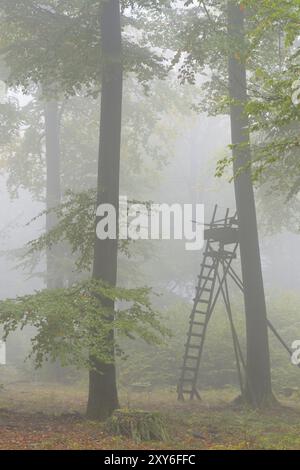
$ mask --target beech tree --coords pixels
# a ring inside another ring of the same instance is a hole
[[[101,37],[103,69],[102,75],[101,100],[100,143],[98,171],[98,178],[97,205],[104,204],[109,204],[113,206],[118,214],[119,210],[119,187],[120,165],[122,106],[123,74],[122,55],[122,39],[120,11],[120,4],[118,0],[111,0],[102,4],[101,17]],[[119,406],[118,401],[116,378],[115,362],[107,364],[95,360],[95,366],[90,372],[90,382],[87,414],[89,418],[106,419]],[[116,286],[117,274],[118,239],[99,240],[96,236],[93,269],[93,278],[101,280],[112,286]],[[113,344],[114,329],[109,332],[108,341]],[[113,310],[114,304],[110,301],[108,306]],[[119,219],[117,215],[117,227]]]
[[[50,0],[48,5],[42,5],[38,2],[4,2],[2,7],[6,24],[13,25],[13,29],[6,28],[3,34],[7,62],[11,68],[10,85],[22,85],[25,90],[30,88],[32,83],[54,83],[58,90],[71,95],[85,87],[88,93],[97,94],[97,85],[101,90],[101,120],[97,202],[100,204],[105,202],[113,204],[118,212],[122,102],[123,64],[121,40],[120,2],[115,0],[96,1],[91,0],[86,2],[76,2],[75,6],[67,1],[60,5]],[[118,405],[114,355],[114,298],[100,296],[99,301],[110,313],[111,326],[103,340],[110,352],[110,361],[104,361],[90,351],[91,357],[90,384],[87,414],[91,418],[106,419]],[[118,249],[117,240],[100,241],[96,238],[94,259],[93,278],[105,283],[114,289],[117,279],[117,259]],[[163,61],[156,53],[148,51],[148,47],[141,47],[142,53],[137,59],[132,50],[126,58],[126,66],[136,71],[139,80],[147,81],[153,73],[157,75],[164,73]],[[45,29],[47,38],[53,39],[53,43],[47,46],[46,50],[53,58],[49,61],[40,55],[41,47],[40,41],[45,37]],[[145,1],[137,10],[145,8],[154,9],[169,2]],[[72,35],[80,26],[85,41],[74,43]],[[17,51],[26,50],[26,62],[21,64],[21,58],[16,51],[16,44],[21,46]],[[82,67],[82,57],[92,57],[92,62],[86,63],[86,67]],[[124,2],[123,7],[133,8],[134,2]],[[38,20],[38,27],[32,32],[32,21]],[[58,142],[55,138],[52,142],[58,155]],[[50,136],[52,130],[49,120],[47,130]],[[71,34],[71,39],[64,34],[68,24],[67,35]],[[137,51],[134,40],[131,49]],[[32,49],[33,44],[38,44],[38,49]],[[135,17],[130,17],[131,24]],[[79,59],[78,68],[75,62]],[[79,69],[84,72],[78,74]],[[58,41],[59,36],[63,41]]]
[[[236,176],[234,180],[237,210],[239,225],[239,237],[244,293],[246,320],[247,344],[246,399],[252,406],[260,406],[267,405],[272,399],[272,395],[267,317],[262,271],[259,244],[255,203],[251,172],[250,130],[249,119],[245,110],[248,99],[245,48],[244,15],[244,6],[229,0],[228,5],[229,66],[228,70],[231,126],[233,153],[233,169]]]
[[[176,58],[180,66],[180,80],[196,83],[198,75],[204,75],[202,86],[203,93],[199,100],[199,109],[212,115],[226,114],[230,116],[231,132],[231,155],[219,161],[216,171],[216,176],[221,176],[227,166],[233,165],[233,169],[236,205],[239,222],[240,246],[246,320],[247,342],[246,390],[243,399],[253,406],[263,406],[273,402],[271,379],[266,306],[261,264],[253,181],[256,169],[252,151],[251,135],[253,131],[251,118],[251,100],[254,93],[258,96],[264,92],[256,87],[255,71],[264,64],[270,65],[276,54],[276,50],[267,57],[263,50],[264,44],[274,45],[274,35],[270,34],[260,43],[255,40],[262,31],[263,16],[254,2],[248,10],[246,3],[235,0],[224,2],[216,0],[189,2],[190,8],[185,15],[185,30],[178,32],[181,37],[182,53]]]

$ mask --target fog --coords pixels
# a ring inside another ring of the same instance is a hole
[[[138,449],[142,442],[164,448],[212,449],[217,448],[300,448],[298,423],[300,388],[300,324],[299,125],[299,56],[298,17],[296,1],[280,6],[270,2],[207,1],[201,2],[90,0],[68,1],[0,0],[0,243],[0,332],[6,356],[0,368],[0,434],[4,434],[3,448],[123,448]],[[121,197],[129,203],[124,228],[120,206]],[[270,433],[270,426],[278,426],[284,418],[288,431]],[[71,426],[82,423],[82,429],[70,437]],[[22,438],[7,437],[10,429],[17,429]],[[201,249],[195,248],[199,232],[203,240]],[[91,438],[93,421],[97,423],[96,437]],[[195,238],[188,239],[185,222]],[[233,425],[232,441],[225,433]],[[48,429],[46,437],[39,434],[42,427]],[[191,219],[184,219],[188,207]]]

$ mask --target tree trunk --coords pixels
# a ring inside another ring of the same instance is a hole
[[[119,203],[119,183],[122,107],[122,90],[123,78],[120,6],[119,0],[111,0],[103,3],[101,11],[101,37],[103,68],[102,73],[100,140],[98,175],[98,204],[111,204],[115,207],[118,215]],[[87,411],[87,416],[92,419],[98,419],[103,420],[107,418],[119,407],[116,380],[115,360],[108,364],[104,364],[94,360],[94,368],[90,373],[89,397]],[[93,278],[102,280],[112,286],[116,286],[117,276],[117,265],[118,245],[117,240],[100,240],[96,238],[94,254]],[[108,341],[113,344],[115,332],[111,331]],[[106,305],[113,310],[114,306],[113,302],[106,301]],[[114,358],[114,350],[111,354]]]
[[[61,201],[60,165],[60,140],[59,107],[57,101],[50,101],[45,104],[45,122],[46,144],[46,209],[47,211],[59,205]],[[62,283],[61,276],[57,267],[57,260],[59,256],[59,247],[47,248],[47,288],[51,289],[55,288],[62,287]],[[56,225],[57,221],[55,214],[51,213],[47,213],[46,218],[46,232],[49,232]]]
[[[239,175],[235,178],[235,191],[238,217],[239,221],[241,261],[244,287],[244,296],[246,316],[247,344],[247,370],[246,399],[248,403],[255,407],[262,406],[270,401],[272,397],[267,318],[257,225],[256,211],[253,187],[251,176],[251,161],[249,119],[244,108],[248,98],[247,93],[247,84],[245,58],[245,50],[244,15],[243,8],[232,1],[228,1],[228,30],[231,52],[229,56],[229,90],[231,101],[231,107],[230,111],[234,166],[234,173]]]

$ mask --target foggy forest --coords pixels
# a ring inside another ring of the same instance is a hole
[[[300,130],[300,0],[0,0],[0,437],[0,450],[109,450],[107,463],[138,466],[134,451],[155,451],[157,464],[192,464],[196,451],[300,450]],[[163,462],[156,455],[172,449]],[[117,451],[130,452],[124,461]]]

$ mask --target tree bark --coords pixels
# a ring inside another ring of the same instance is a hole
[[[103,67],[102,74],[101,105],[100,140],[98,175],[98,193],[97,204],[113,204],[118,215],[119,203],[119,184],[122,108],[122,93],[123,77],[120,5],[119,0],[110,0],[103,3],[101,10],[101,40]],[[111,352],[113,359],[109,365],[94,360],[94,368],[90,372],[89,398],[87,409],[87,416],[92,419],[105,420],[119,407],[117,389],[113,346],[114,338],[114,331],[112,330],[108,339],[112,349]],[[93,278],[102,280],[112,286],[116,286],[117,278],[117,266],[118,244],[116,239],[100,240],[96,238],[95,243],[93,273]],[[115,303],[105,300],[107,306],[113,311]]]
[[[230,46],[229,63],[229,92],[231,100],[231,106],[230,110],[234,166],[236,203],[239,222],[241,260],[244,288],[244,297],[246,317],[247,351],[247,378],[245,399],[252,407],[263,406],[271,400],[272,396],[267,316],[260,253],[254,193],[251,175],[251,161],[249,119],[245,111],[245,105],[248,99],[247,90],[247,80],[245,60],[245,49],[244,14],[243,7],[232,1],[228,1],[228,30]]]

